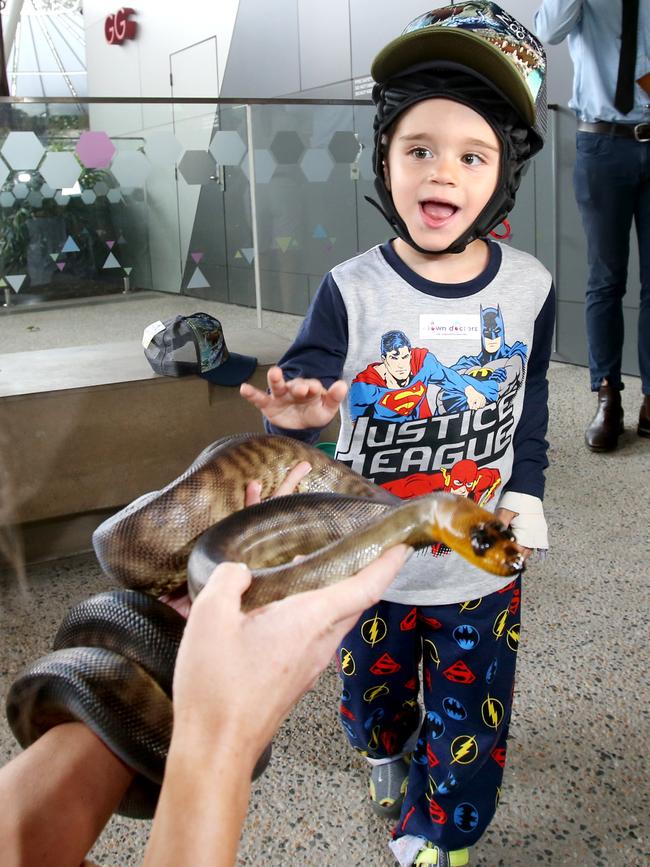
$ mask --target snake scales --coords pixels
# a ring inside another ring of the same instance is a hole
[[[247,434],[223,439],[205,449],[183,474],[161,490],[142,496],[103,523],[92,536],[95,553],[104,572],[125,588],[97,595],[71,609],[59,628],[50,654],[32,664],[14,681],[7,698],[7,719],[19,743],[25,748],[58,722],[82,720],[137,774],[117,811],[130,816],[152,816],[163,774],[172,725],[171,684],[176,653],[183,633],[184,618],[155,597],[180,589],[189,578],[190,595],[198,593],[218,560],[245,561],[253,571],[253,580],[241,603],[249,610],[287,595],[329,584],[355,573],[399,541],[418,548],[440,540],[474,564],[498,575],[514,575],[523,565],[511,535],[490,514],[464,498],[439,493],[402,502],[323,453],[290,438]],[[262,499],[270,497],[292,467],[304,459],[313,467],[292,496],[274,498],[244,510],[245,482],[256,478],[262,482]],[[259,760],[255,774],[264,771],[269,750]]]

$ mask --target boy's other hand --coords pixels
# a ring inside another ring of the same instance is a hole
[[[299,378],[286,381],[281,368],[274,366],[267,372],[268,392],[263,391],[246,382],[240,386],[240,394],[262,412],[271,424],[288,429],[323,428],[334,418],[347,392],[347,384],[340,379],[326,389],[319,380]]]
[[[501,507],[495,510],[495,516],[506,528],[510,527],[512,520],[520,513]],[[522,554],[525,560],[532,554],[533,549],[523,546],[516,542],[515,541],[515,546]]]

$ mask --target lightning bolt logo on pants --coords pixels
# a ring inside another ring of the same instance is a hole
[[[478,756],[478,745],[475,736],[470,735],[459,736],[454,739],[451,746],[452,763],[465,764],[469,764],[476,760]]]
[[[512,626],[508,629],[506,639],[508,647],[513,651],[517,652],[519,646],[520,630],[520,623]]]
[[[381,618],[376,613],[373,617],[365,621],[361,626],[361,635],[364,641],[373,647],[384,639],[387,633],[387,623]]]
[[[341,670],[345,675],[350,676],[354,675],[356,668],[354,658],[351,652],[341,646],[340,653],[340,662]]]
[[[503,705],[499,700],[493,698],[488,695],[482,705],[482,716],[484,724],[490,728],[497,729],[502,721],[505,713]]]
[[[505,609],[497,615],[494,622],[493,629],[493,633],[498,640],[503,636],[505,629],[506,620],[508,615],[508,609]]]

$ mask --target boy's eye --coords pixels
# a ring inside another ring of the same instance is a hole
[[[425,159],[431,157],[431,152],[428,148],[420,147],[414,147],[409,153],[417,159]]]
[[[478,155],[473,153],[469,153],[464,155],[462,159],[468,165],[472,166],[479,165],[483,163],[483,159]]]

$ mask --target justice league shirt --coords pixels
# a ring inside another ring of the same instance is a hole
[[[334,268],[323,280],[295,341],[280,363],[286,378],[317,378],[327,387],[340,377],[349,384],[349,392],[341,408],[341,425],[335,458],[402,499],[443,490],[468,498],[492,512],[498,505],[519,512],[525,502],[541,505],[547,461],[547,374],[554,323],[554,291],[550,274],[534,257],[490,240],[488,266],[476,279],[460,284],[436,284],[415,273],[397,256],[390,243],[374,248]],[[434,544],[412,556],[383,597],[388,601],[421,605],[449,604],[477,598],[501,589],[510,579],[487,574],[441,544]],[[289,431],[267,424],[267,430],[315,442],[319,431]]]

